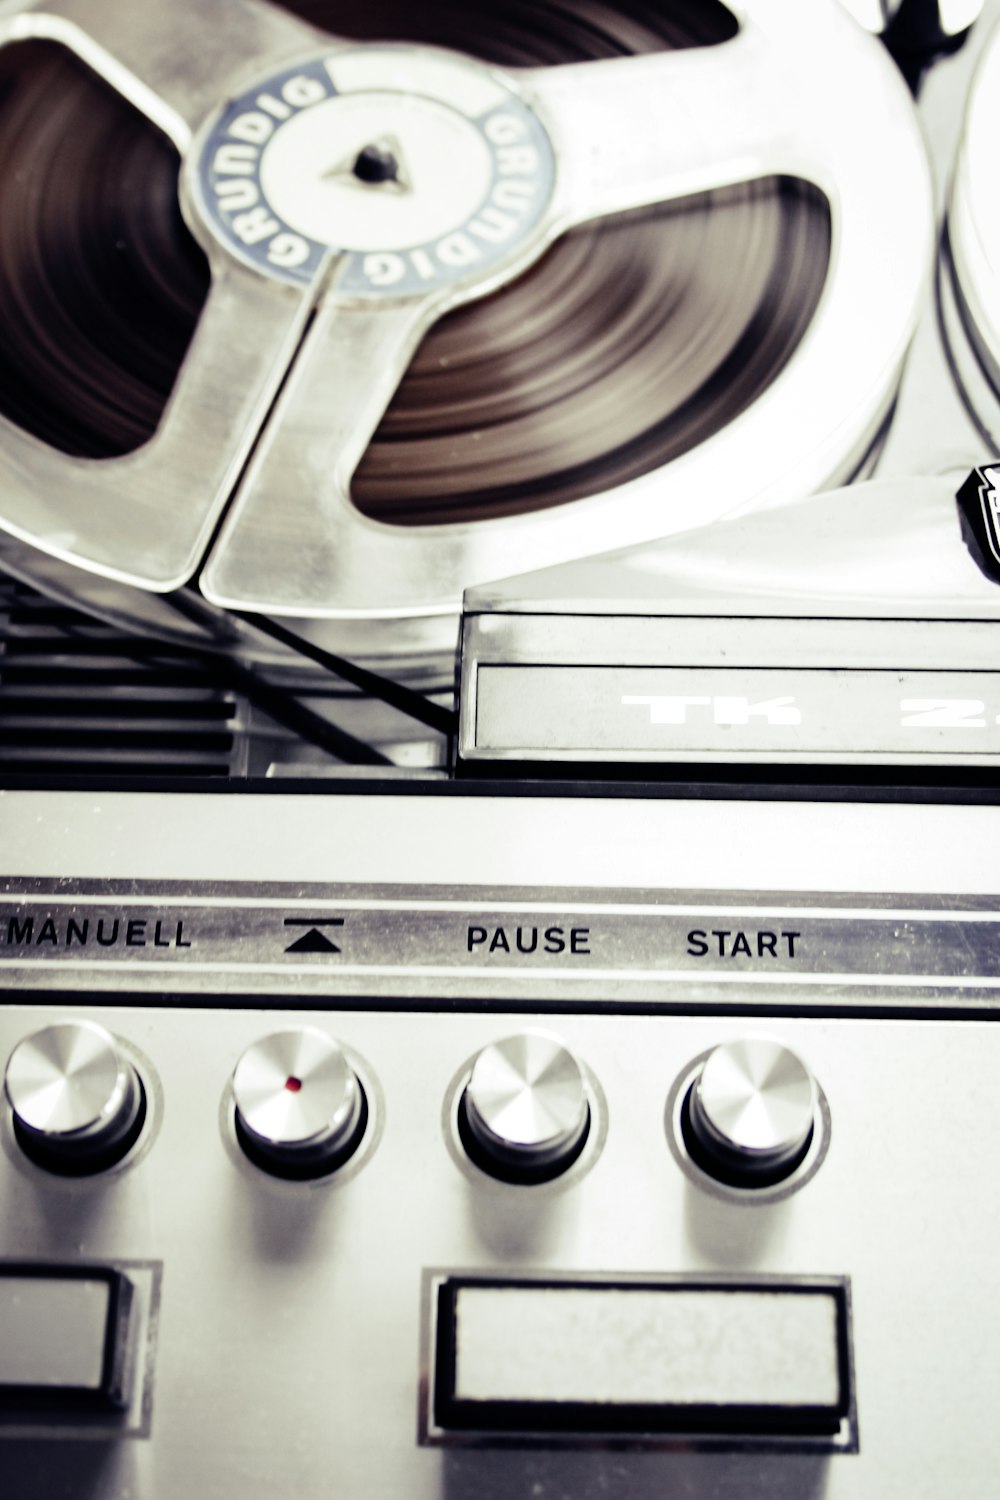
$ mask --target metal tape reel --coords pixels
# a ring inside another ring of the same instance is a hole
[[[45,37],[66,45],[168,135],[183,158],[181,201],[211,264],[211,292],[159,427],[148,444],[121,457],[93,461],[59,453],[7,421],[0,427],[0,562],[20,577],[109,614],[184,635],[174,604],[193,579],[208,606],[280,617],[347,654],[402,655],[451,645],[462,591],[469,585],[664,535],[843,482],[855,471],[889,409],[928,274],[933,230],[929,172],[910,100],[889,59],[835,4],[755,0],[732,6],[739,33],[717,46],[545,69],[462,68],[428,49],[395,49],[397,73],[384,73],[385,51],[344,45],[357,79],[340,94],[402,90],[455,113],[467,89],[470,120],[500,111],[526,122],[543,157],[550,143],[554,164],[515,243],[483,265],[427,286],[371,297],[343,278],[343,257],[323,256],[305,281],[266,274],[219,233],[199,167],[233,123],[231,100],[273,95],[272,83],[321,71],[339,44],[286,13],[247,0],[220,0],[207,11],[192,0],[149,0],[139,9],[113,0],[41,0],[0,7],[0,41]],[[422,333],[443,313],[515,277],[573,225],[743,181],[785,175],[814,184],[830,203],[832,262],[814,319],[786,366],[748,409],[690,452],[602,494],[523,516],[413,528],[385,525],[359,513],[349,498],[350,476]]]

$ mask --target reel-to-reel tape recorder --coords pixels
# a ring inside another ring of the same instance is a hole
[[[156,1495],[393,1497],[773,1496],[780,1500],[992,1499],[996,1491],[996,998],[1000,977],[1000,469],[1000,224],[993,180],[992,102],[1000,85],[999,7],[904,4],[848,7],[826,0],[469,0],[416,10],[398,0],[117,4],[116,0],[2,0],[0,17],[0,1068],[0,1494],[13,1500],[150,1500]]]

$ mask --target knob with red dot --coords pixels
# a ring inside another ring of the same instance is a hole
[[[364,1090],[341,1045],[317,1028],[304,1027],[275,1032],[251,1044],[238,1060],[232,1079],[235,1135],[245,1154],[255,1165],[276,1176],[300,1180],[325,1176],[344,1164],[357,1149],[366,1129],[368,1108]]]

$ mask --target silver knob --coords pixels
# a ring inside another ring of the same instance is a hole
[[[24,1152],[39,1165],[63,1175],[84,1175],[104,1170],[121,1160],[138,1138],[145,1116],[145,1095],[137,1073],[109,1032],[91,1021],[70,1021],[54,1024],[22,1040],[10,1055],[5,1076],[5,1092],[12,1111],[15,1135]]]
[[[478,1166],[504,1181],[539,1182],[559,1175],[577,1158],[585,1143],[591,1117],[581,1066],[559,1039],[544,1032],[524,1032],[489,1045],[477,1056],[459,1108],[459,1130],[467,1153]]]
[[[689,1152],[701,1167],[723,1181],[745,1186],[766,1186],[789,1175],[805,1156],[813,1134],[817,1102],[816,1083],[799,1058],[789,1049],[771,1039],[757,1038],[724,1043],[712,1050],[689,1094],[687,1116]]]
[[[252,1044],[240,1057],[232,1077],[236,1135],[244,1151],[255,1164],[275,1175],[304,1180],[328,1174],[344,1163],[360,1143],[367,1121],[367,1103],[362,1086],[339,1044],[315,1028],[300,1028],[274,1033]]]

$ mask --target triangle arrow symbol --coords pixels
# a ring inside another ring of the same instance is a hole
[[[320,931],[316,927],[312,927],[283,951],[287,953],[340,953],[341,949]]]

